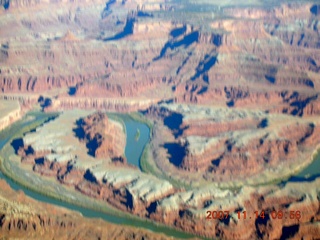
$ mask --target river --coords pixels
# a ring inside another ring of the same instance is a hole
[[[292,176],[288,179],[288,182],[309,182],[314,180],[319,177],[320,177],[320,150],[319,150],[314,159],[312,163],[310,164],[304,169],[298,173]]]
[[[122,216],[118,216],[94,210],[83,207],[47,196],[22,186],[6,176],[0,171],[0,179],[4,179],[14,190],[21,190],[28,196],[39,201],[56,205],[80,212],[83,216],[91,218],[100,218],[112,223],[117,224],[126,225],[148,229],[154,232],[164,233],[169,236],[180,238],[188,238],[195,237],[190,234],[184,233],[180,231],[153,223],[148,221],[133,219]],[[129,163],[139,167],[139,160],[144,149],[145,144],[149,141],[150,131],[146,124],[136,121],[124,115],[122,119],[126,127],[127,139],[125,154]],[[20,129],[29,125],[36,121],[47,119],[48,115],[44,113],[36,112],[27,114],[27,116],[13,124],[8,128],[0,132],[0,149],[2,149]],[[139,130],[139,137],[137,140],[136,134],[138,128]],[[117,114],[118,116],[122,115]]]
[[[126,136],[127,134],[126,141],[125,156],[126,156],[128,163],[129,163],[138,167],[140,167],[140,159],[142,155],[145,145],[148,143],[150,135],[150,130],[148,126],[146,124],[129,119],[125,118],[127,119],[123,119],[126,129]],[[138,135],[136,134],[139,133]]]

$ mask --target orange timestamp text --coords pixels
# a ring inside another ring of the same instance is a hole
[[[255,210],[252,214],[248,214],[247,211],[236,211],[236,217],[239,219],[259,219],[257,218],[264,219],[268,214],[268,218],[277,219],[293,219],[300,220],[301,216],[301,211],[281,211],[283,210],[276,211],[272,211],[267,213],[263,210],[260,212]],[[206,211],[206,218],[207,220],[214,219],[220,219],[220,220],[229,218],[229,211]]]

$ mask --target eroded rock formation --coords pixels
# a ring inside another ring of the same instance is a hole
[[[320,234],[319,221],[319,198],[318,192],[319,180],[309,183],[295,183],[289,184],[284,187],[261,187],[257,189],[246,187],[236,194],[212,188],[208,188],[197,191],[176,194],[159,202],[155,212],[151,217],[165,222],[168,224],[174,224],[186,230],[191,229],[195,232],[203,232],[205,236],[210,237],[214,236],[224,239],[262,239],[266,238],[277,239],[285,239],[289,237],[296,239],[303,237],[308,237],[312,238]],[[206,211],[229,211],[229,215],[219,219],[205,219],[208,214]],[[246,211],[246,219],[244,218],[243,211]],[[283,212],[283,216],[278,215],[279,211]],[[193,223],[198,216],[197,224]],[[260,214],[264,210],[264,217]]]
[[[94,157],[99,158],[112,158],[110,159],[118,158],[122,158],[124,154],[126,136],[122,125],[114,121],[108,119],[105,113],[99,112],[96,113],[88,116],[82,120],[80,122],[78,131],[83,131],[84,137],[90,149],[89,150]]]
[[[99,239],[103,238],[112,239],[143,239],[141,238],[165,240],[169,238],[161,234],[157,234],[147,231],[127,226],[123,227],[107,223],[101,220],[84,218],[79,213],[62,208],[36,201],[24,195],[21,191],[17,192],[13,191],[5,181],[1,180],[0,186],[0,233],[3,238],[33,238],[50,239],[54,238],[65,239],[83,238],[88,239]]]
[[[305,166],[312,161],[313,150],[320,145],[318,118],[303,118],[279,114],[269,113],[264,111],[237,109],[232,109],[224,107],[209,107],[173,104],[163,104],[158,107],[151,108],[145,113],[156,119],[163,119],[157,122],[163,127],[156,130],[155,134],[158,140],[154,140],[157,165],[165,172],[170,172],[173,176],[180,171],[194,173],[194,178],[191,173],[183,177],[196,182],[200,175],[208,181],[221,182],[235,182],[248,181],[251,176],[254,180],[249,182],[260,183],[284,176]],[[164,156],[161,152],[164,148],[167,152],[168,161],[161,160]],[[265,172],[266,178],[258,177]],[[170,134],[172,140],[163,134]]]
[[[23,9],[27,6],[39,12],[38,17],[15,17],[18,12],[12,10],[5,13],[7,17],[5,26],[1,27],[1,58],[0,87],[3,93],[15,92],[20,93],[30,92],[37,93],[57,89],[64,89],[54,96],[55,109],[76,107],[97,108],[128,111],[147,108],[152,103],[165,99],[173,99],[178,102],[184,102],[206,104],[218,103],[236,107],[256,107],[264,105],[271,110],[294,112],[303,104],[307,115],[319,112],[318,90],[319,86],[319,23],[318,5],[296,3],[277,6],[236,8],[226,7],[220,10],[213,5],[213,16],[204,16],[205,24],[197,24],[194,17],[187,18],[171,16],[171,11],[179,10],[180,6],[159,0],[151,3],[136,1],[117,1],[106,4],[95,0],[96,8],[86,8],[86,2],[64,2],[65,10],[57,14],[54,9],[52,14],[57,16],[54,20],[44,13],[46,4],[39,2],[11,2],[9,9]],[[297,94],[301,97],[299,103],[284,100],[284,93],[288,95]],[[124,98],[132,98],[124,106],[117,102]],[[61,32],[49,30],[62,25]],[[28,34],[19,34],[22,27]],[[75,6],[79,6],[80,11],[75,11]],[[19,41],[24,41],[25,45],[21,46]],[[28,67],[23,63],[28,59]],[[40,44],[34,45],[35,39]],[[153,94],[156,89],[158,94]],[[70,96],[66,97],[67,91]]]

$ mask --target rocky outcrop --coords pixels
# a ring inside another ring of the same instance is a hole
[[[284,187],[261,187],[257,189],[249,187],[242,188],[240,192],[235,195],[227,191],[215,190],[212,188],[202,189],[197,192],[181,193],[174,195],[159,202],[155,212],[151,217],[156,218],[163,216],[159,220],[170,224],[174,223],[184,230],[192,229],[192,232],[203,232],[205,236],[209,237],[214,236],[223,239],[263,239],[264,237],[276,239],[286,238],[289,236],[296,238],[309,236],[314,237],[319,235],[319,219],[319,203],[317,190],[313,189],[319,184],[319,180],[309,183],[295,183],[289,184]],[[207,211],[228,211],[228,216],[224,215],[222,219],[217,219],[214,215],[213,219],[205,219],[208,215]],[[212,201],[206,201],[206,207],[198,211],[199,202],[203,201],[208,195]],[[196,225],[194,223],[194,218],[199,218]],[[246,218],[242,215],[245,210]],[[306,192],[307,187],[309,189],[307,194]],[[283,215],[279,215],[280,211]]]
[[[130,112],[144,109],[148,107],[152,104],[157,102],[159,100],[141,99],[135,99],[111,98],[81,97],[62,97],[58,99],[52,99],[51,105],[45,108],[46,111],[54,111],[63,109],[70,110],[76,108],[82,109],[86,109],[90,110],[91,109],[104,110],[122,112]]]
[[[124,151],[126,143],[126,136],[123,127],[118,123],[109,119],[104,113],[99,112],[94,114],[90,115],[83,119],[79,125],[79,130],[83,131],[85,140],[90,149],[88,150],[97,158],[109,158],[113,159],[116,158],[120,158],[124,156]]]
[[[83,186],[84,182],[76,186],[83,191],[93,190],[92,195],[98,198],[102,198],[119,208],[126,210],[143,217],[147,216],[150,206],[160,199],[162,199],[172,194],[177,191],[169,182],[151,176],[132,169],[110,168],[98,168],[90,169],[90,173],[96,181],[96,184],[88,183],[86,187]],[[106,193],[110,193],[107,196]]]
[[[76,85],[78,82],[82,82],[86,77],[81,75],[77,76],[74,75],[70,76],[60,76],[49,75],[45,76],[28,76],[24,77],[24,76],[20,77],[12,76],[13,77],[7,76],[3,76],[0,82],[0,87],[3,93],[22,92],[34,92],[39,93],[50,90],[52,88],[60,88],[72,86]]]
[[[220,182],[232,182],[238,185],[248,181],[256,183],[266,181],[271,181],[276,178],[280,178],[293,172],[311,162],[314,149],[320,144],[319,131],[319,122],[311,118],[310,120],[298,117],[294,117],[282,114],[271,114],[261,111],[233,109],[226,107],[209,107],[175,104],[162,104],[157,108],[150,108],[146,113],[157,120],[159,125],[163,125],[167,128],[157,128],[154,150],[157,154],[156,161],[162,171],[175,175],[182,171],[180,178],[196,181],[201,177],[207,181]],[[167,151],[167,162],[162,162],[165,156],[161,155],[162,149]],[[268,175],[265,179],[259,178],[260,174]],[[234,93],[229,93],[231,99]],[[171,140],[168,135],[174,136]],[[236,97],[242,96],[235,93]],[[183,172],[189,172],[185,176]],[[281,99],[286,97],[280,95]],[[289,101],[294,101],[292,97]],[[299,116],[298,111],[295,115]]]
[[[114,161],[125,164],[124,154],[124,150],[126,142],[126,136],[122,125],[110,119],[104,114],[99,112],[77,120],[74,118],[85,113],[73,112],[69,111],[61,116],[56,120],[49,123],[44,127],[39,127],[36,132],[26,134],[22,139],[23,145],[20,149],[16,149],[24,162],[32,162],[32,157],[35,161],[34,170],[47,175],[58,175],[64,175],[63,172],[67,171],[71,172],[72,167],[82,162],[86,165],[95,164],[94,157],[106,162]],[[83,147],[79,140],[87,142],[88,153]],[[67,118],[74,119],[76,126],[72,131],[72,121],[70,122]],[[61,129],[59,124],[65,124],[65,128]],[[68,169],[62,171],[65,166]],[[45,143],[42,138],[46,139]]]
[[[122,227],[101,220],[85,218],[76,212],[52,205],[36,201],[26,196],[21,191],[17,192],[13,191],[5,181],[1,180],[0,197],[0,233],[3,238],[15,238],[50,239],[54,238],[65,239],[83,238],[88,239],[97,239],[101,238],[116,239],[143,239],[141,238],[165,240],[169,238],[163,235],[152,233],[148,231],[126,226]]]
[[[198,23],[193,17],[189,19],[183,15],[174,17],[169,11],[183,7],[161,1],[152,2],[130,1],[112,1],[107,4],[97,1],[97,8],[86,10],[87,2],[62,3],[67,7],[74,5],[85,11],[75,11],[73,7],[60,13],[53,10],[54,19],[42,14],[37,17],[15,18],[15,10],[7,14],[7,28],[2,28],[1,53],[0,89],[5,93],[18,92],[16,93],[53,91],[56,108],[79,107],[129,111],[150,107],[145,101],[155,102],[168,99],[183,103],[208,104],[217,103],[237,107],[258,107],[263,104],[270,111],[290,106],[282,101],[281,92],[292,92],[296,91],[300,94],[315,95],[319,87],[318,71],[319,67],[318,5],[308,4],[285,4],[264,8],[260,7],[226,8],[221,9],[213,7],[214,11],[204,17],[205,24]],[[112,98],[130,99],[134,104],[126,102],[123,106],[113,102]],[[11,7],[23,5],[30,6],[38,3],[11,1]],[[307,113],[317,108],[311,101]],[[46,3],[40,3],[37,11],[41,12]],[[70,97],[66,97],[66,88],[72,89],[69,93]],[[22,26],[27,33],[23,34],[18,29]],[[57,28],[64,26],[60,31],[48,31]],[[164,14],[154,14],[155,8]],[[26,42],[28,45],[20,46],[20,42]],[[27,68],[24,59],[28,59],[29,64]],[[33,40],[40,43],[36,45],[32,44]],[[165,13],[170,17],[164,18]]]

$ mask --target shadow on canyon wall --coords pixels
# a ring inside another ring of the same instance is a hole
[[[185,151],[186,151],[185,147],[184,147],[177,143],[165,143],[163,146],[168,152],[170,156],[169,159],[170,163],[178,167],[181,165],[182,161],[185,156]]]

